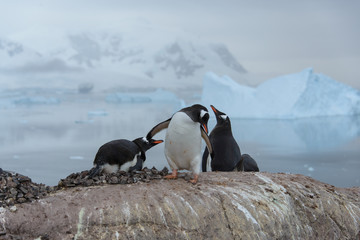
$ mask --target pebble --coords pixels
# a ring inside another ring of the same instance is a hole
[[[17,207],[16,206],[12,206],[11,208],[10,206],[10,211],[12,212],[16,212],[17,211]]]
[[[57,187],[60,188],[69,188],[79,186],[93,186],[107,184],[130,184],[140,182],[148,182],[155,179],[161,179],[168,174],[168,170],[166,167],[160,171],[155,168],[149,169],[145,167],[143,170],[139,171],[128,172],[120,171],[116,173],[107,174],[103,174],[92,177],[94,178],[89,178],[89,172],[91,172],[87,170],[82,172],[77,173],[73,173],[64,179],[60,180]]]
[[[84,187],[108,184],[131,184],[139,182],[149,182],[152,180],[161,179],[168,174],[168,170],[166,167],[160,171],[154,167],[150,169],[145,167],[143,170],[139,171],[128,172],[120,171],[116,173],[106,174],[102,174],[89,179],[89,170],[71,174],[65,178],[60,180],[57,186],[48,186],[41,184],[34,183],[29,177],[16,173],[5,171],[0,168],[0,207],[9,207],[13,209],[17,208],[13,205],[32,201],[41,198],[51,193],[65,188],[78,187]]]
[[[47,195],[49,193],[55,191],[58,187],[52,187],[46,186],[42,184],[33,183],[29,177],[16,173],[9,172],[1,169],[0,174],[0,207],[11,207],[15,205],[15,204],[29,202]]]

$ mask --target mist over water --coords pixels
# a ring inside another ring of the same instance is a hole
[[[359,149],[360,143],[360,116],[338,116],[336,117],[327,117],[307,118],[291,120],[268,120],[254,119],[250,120],[232,119],[233,133],[240,146],[242,153],[250,153],[257,161],[262,171],[302,174],[336,186],[348,187],[360,185],[360,178],[358,172],[360,168],[360,153]]]
[[[171,117],[173,113],[183,107],[180,101],[111,103],[106,101],[109,94],[81,94],[73,93],[61,93],[61,102],[49,104],[22,104],[12,107],[0,109],[0,145],[1,167],[6,170],[13,171],[29,176],[33,181],[53,185],[70,174],[92,168],[93,159],[99,147],[109,141],[123,138],[132,140],[138,137],[143,136],[156,124]],[[233,133],[240,147],[242,153],[248,153],[256,159],[261,171],[296,173],[307,175],[324,182],[343,187],[359,186],[360,152],[359,148],[360,138],[360,116],[343,117],[309,118],[289,120],[231,119]],[[168,165],[163,152],[164,145],[160,144],[148,151],[145,166],[161,169]],[[216,121],[212,112],[209,123],[209,129],[213,128]],[[164,131],[155,136],[155,139],[164,139]]]
[[[326,1],[271,2],[230,1],[225,4],[217,1],[180,2],[172,3],[164,1],[141,2],[110,1],[106,4],[89,0],[50,2],[37,0],[21,3],[9,1],[1,4],[0,39],[0,168],[29,176],[36,182],[54,185],[71,173],[90,169],[96,152],[101,145],[111,140],[124,138],[131,140],[144,135],[156,124],[166,119],[187,104],[204,102],[201,97],[207,87],[203,80],[209,70],[220,77],[226,75],[244,88],[254,88],[244,93],[250,101],[244,102],[240,93],[231,87],[221,92],[218,84],[208,95],[207,109],[211,103],[230,116],[243,117],[247,106],[248,117],[272,118],[266,110],[279,110],[282,103],[289,103],[295,92],[286,90],[282,81],[272,89],[276,94],[255,94],[255,87],[269,79],[313,67],[315,73],[323,73],[336,80],[360,89],[359,78],[360,49],[358,45],[360,33],[358,26],[360,3],[352,0],[348,4]],[[257,161],[261,171],[299,173],[338,186],[359,186],[360,154],[360,116],[347,117],[295,118],[322,114],[308,115],[293,115],[293,120],[231,119],[233,132],[242,152],[252,155]],[[330,95],[321,84],[313,91],[308,91],[296,106],[301,114],[309,110],[333,110],[326,103],[334,101],[333,107],[340,110],[333,115],[352,112],[346,107],[353,107],[358,112],[360,100],[355,105],[344,101],[339,105],[336,100],[347,98],[358,99],[360,95],[337,95],[339,88],[334,84]],[[164,143],[148,150],[145,166],[161,168],[168,165],[163,152]],[[219,106],[214,100],[227,98],[229,104]],[[252,104],[263,106],[256,115],[251,115],[256,108]],[[209,130],[216,124],[211,112]],[[263,104],[274,102],[274,96],[278,96],[279,105]],[[294,79],[290,78],[290,89],[300,90],[298,86],[291,87]],[[162,131],[156,138],[165,138]],[[238,115],[227,112],[234,109]],[[262,89],[268,90],[270,86],[266,85]]]

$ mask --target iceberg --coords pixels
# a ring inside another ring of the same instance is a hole
[[[88,111],[88,117],[103,117],[108,116],[108,113],[104,110],[95,110],[93,111]]]
[[[3,98],[0,93],[0,109],[5,109],[12,108],[18,106],[42,105],[53,105],[60,104],[61,100],[57,98],[53,97],[35,96],[14,97],[8,97],[10,98],[5,97]]]
[[[181,102],[181,100],[173,93],[172,92],[161,89],[157,89],[157,90],[149,92],[121,92],[113,93],[109,94],[106,98],[106,102],[111,103],[140,103],[161,102]]]
[[[37,105],[44,104],[44,105],[59,104],[60,102],[59,98],[51,97],[37,96],[33,96],[31,97],[28,96],[19,98],[13,100],[13,103],[17,105]]]
[[[0,109],[6,109],[26,106],[45,105],[58,105],[62,103],[64,93],[65,94],[73,93],[74,92],[67,89],[60,89],[54,88],[56,89],[38,88],[27,88],[5,89],[0,89]]]
[[[255,88],[238,84],[233,80],[226,76],[220,77],[213,73],[207,73],[204,78],[203,84],[202,103],[206,105],[212,104],[230,116],[236,118],[255,118],[278,119],[289,119],[311,117],[345,115],[360,115],[360,91],[342,83],[336,81],[322,74],[314,73],[312,68],[308,68],[301,72],[278,77],[266,81]]]

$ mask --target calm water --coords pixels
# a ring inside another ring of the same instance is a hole
[[[94,155],[102,144],[111,140],[122,138],[133,139],[145,135],[155,124],[168,118],[181,107],[179,103],[146,103],[124,104],[109,104],[104,101],[104,96],[92,96],[84,95],[63,101],[57,104],[49,105],[20,105],[16,107],[0,109],[0,167],[6,170],[14,171],[29,176],[36,182],[40,182],[50,185],[56,185],[60,178],[64,178],[71,173],[91,168]],[[360,186],[360,117],[334,117],[330,118],[317,118],[293,120],[278,120],[232,119],[233,133],[240,146],[242,153],[247,153],[253,156],[257,161],[261,171],[295,173],[303,174],[333,185],[343,187]],[[168,166],[163,153],[163,144],[149,150],[147,154],[146,166],[160,168]],[[209,123],[210,130],[215,125],[213,113]],[[164,138],[164,133],[159,133],[156,138]]]

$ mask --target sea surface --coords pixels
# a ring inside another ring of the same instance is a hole
[[[106,95],[76,94],[58,101],[51,101],[46,104],[42,104],[38,102],[25,102],[11,106],[0,106],[0,167],[8,171],[13,171],[30,177],[35,182],[50,185],[57,185],[58,181],[72,173],[90,169],[95,155],[99,147],[106,142],[116,139],[134,139],[145,135],[156,124],[169,118],[175,112],[181,108],[181,103],[175,101],[163,102],[142,102],[110,103],[105,101]],[[306,175],[323,182],[340,187],[360,186],[360,116],[340,116],[289,120],[231,119],[233,134],[239,145],[242,153],[248,153],[256,160],[261,171],[276,173],[280,172]],[[164,156],[164,144],[160,144],[148,151],[145,166],[161,169],[168,165]],[[209,127],[210,131],[215,124],[215,117],[211,111],[210,116]],[[162,132],[153,138],[162,140],[166,134]]]

